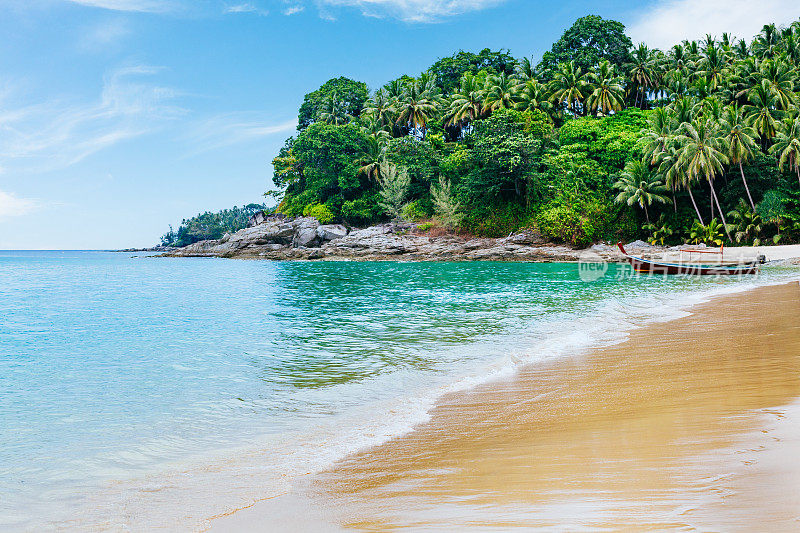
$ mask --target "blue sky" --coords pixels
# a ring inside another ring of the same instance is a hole
[[[591,13],[624,21],[632,38],[660,47],[684,38],[725,31],[750,38],[766,21],[784,23],[800,17],[800,2],[781,0],[683,0],[632,2],[599,0],[555,3],[529,0],[0,0],[0,249],[84,249],[153,245],[168,226],[196,213],[260,201],[263,191],[272,188],[270,161],[295,127],[297,109],[306,93],[339,74],[363,81],[373,89],[402,74],[418,74],[440,57],[456,51],[507,48],[517,57],[539,57],[576,18]]]

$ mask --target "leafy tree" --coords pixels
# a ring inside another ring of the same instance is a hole
[[[318,89],[305,95],[303,103],[299,109],[298,122],[298,130],[302,131],[312,123],[319,120],[322,112],[335,94],[339,105],[342,109],[342,114],[354,117],[359,116],[368,97],[367,84],[344,77],[340,77],[329,80]]]
[[[617,68],[622,68],[629,60],[629,51],[633,46],[631,40],[625,33],[625,28],[623,24],[617,21],[604,19],[595,15],[590,15],[578,19],[544,55],[536,70],[538,74],[548,80],[552,76],[548,73],[555,72],[560,64],[574,62],[576,67],[586,72],[596,66],[602,60],[608,60]]]
[[[476,54],[463,51],[459,51],[451,56],[440,59],[428,69],[435,77],[440,88],[445,94],[449,94],[458,88],[464,74],[469,73],[475,75],[482,71],[492,74],[505,74],[510,77],[514,74],[517,63],[507,50],[492,51],[487,48]]]

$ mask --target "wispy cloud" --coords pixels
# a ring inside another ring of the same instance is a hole
[[[766,23],[786,24],[800,17],[800,3],[796,0],[760,0],[756,2],[749,0],[665,0],[657,3],[639,13],[629,25],[628,32],[635,42],[644,42],[651,46],[666,49],[684,39],[698,39],[709,33],[718,37],[725,31],[741,38],[751,39]]]
[[[141,12],[151,12],[155,13],[162,12],[166,12],[175,9],[177,6],[175,2],[171,0],[65,0],[75,4],[118,11]]]
[[[20,216],[28,214],[38,208],[40,204],[37,200],[20,198],[12,193],[0,190],[0,218]]]
[[[256,5],[250,2],[241,3],[232,5],[226,5],[223,11],[227,14],[257,14],[263,16],[268,15],[268,11],[260,8]]]
[[[126,20],[121,18],[117,19],[105,21],[93,27],[83,30],[79,41],[79,45],[83,50],[93,52],[104,51],[118,44],[132,33]]]
[[[323,18],[336,20],[330,9],[339,8],[357,8],[364,16],[382,18],[395,18],[408,22],[427,23],[438,22],[450,17],[470,12],[487,9],[504,3],[509,0],[313,0]],[[297,13],[303,9],[303,4],[294,0],[283,0],[292,5],[283,12],[288,15]]]
[[[189,156],[225,147],[257,140],[274,135],[295,132],[297,125],[296,119],[276,123],[270,122],[253,120],[254,113],[227,113],[201,120],[191,126],[190,133],[186,139],[192,147]]]
[[[171,119],[183,114],[183,110],[170,103],[179,94],[172,89],[146,82],[160,70],[152,66],[138,65],[116,69],[105,77],[99,99],[93,103],[73,104],[57,101],[12,108],[0,101],[0,156],[10,168],[41,171],[66,167],[78,162],[92,154],[123,141],[148,133]]]
[[[304,11],[304,6],[300,5],[293,5],[283,10],[283,14],[287,16],[298,14]]]

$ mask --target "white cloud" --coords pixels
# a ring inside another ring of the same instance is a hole
[[[209,118],[192,125],[190,134],[187,138],[192,148],[189,155],[193,155],[233,145],[256,140],[273,135],[294,132],[298,122],[294,119],[278,123],[253,121],[253,113],[228,113]]]
[[[229,14],[257,14],[265,17],[268,13],[268,11],[261,9],[253,3],[245,2],[247,3],[242,3],[233,5],[229,5],[224,8],[224,13]]]
[[[0,190],[0,218],[7,217],[21,216],[29,213],[39,206],[39,202],[35,200],[20,198],[11,193]]]
[[[628,26],[628,33],[635,42],[644,42],[653,47],[667,49],[685,39],[700,39],[708,33],[718,37],[724,32],[749,40],[767,23],[786,24],[800,17],[800,2],[793,0],[666,0],[658,3],[638,14]]]
[[[304,6],[300,5],[295,5],[287,8],[283,11],[283,15],[289,16],[301,13],[303,10],[304,12]]]
[[[142,81],[160,70],[151,66],[138,65],[114,70],[105,77],[101,94],[97,101],[78,104],[55,101],[11,108],[0,100],[0,157],[11,170],[50,170],[71,165],[100,150],[151,131],[170,119],[183,114],[183,110],[169,103],[179,94],[171,89]]]
[[[145,12],[164,12],[169,11],[175,8],[175,4],[171,1],[167,0],[66,0],[69,2],[81,5],[118,11]]]

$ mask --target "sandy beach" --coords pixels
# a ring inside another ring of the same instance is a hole
[[[372,531],[408,528],[423,530],[495,530],[518,528],[566,529],[749,530],[792,531],[800,526],[800,467],[796,460],[800,445],[800,285],[792,283],[716,298],[693,309],[691,316],[637,330],[623,343],[584,355],[526,368],[512,379],[490,383],[468,392],[446,396],[433,411],[430,421],[409,434],[350,457],[290,493],[212,521],[212,531],[303,529],[321,531],[346,529]]]

